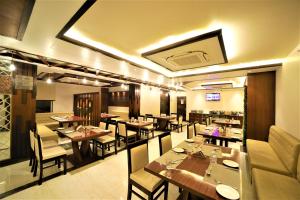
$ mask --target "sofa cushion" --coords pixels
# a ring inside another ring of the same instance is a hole
[[[286,175],[291,175],[291,174],[288,169],[284,166],[279,158],[271,147],[268,142],[259,141],[255,140],[247,139],[247,148],[249,160],[251,168],[257,168],[275,172],[280,173]]]
[[[254,168],[252,171],[253,176],[254,180],[254,186],[256,190],[257,196],[259,200],[271,200],[269,199],[276,200],[284,200],[282,199],[289,200],[299,200],[300,198],[300,183],[295,178],[275,173],[259,169]]]
[[[291,135],[280,128],[276,126],[271,126],[270,130],[269,139],[269,143],[273,150],[275,151],[279,158],[285,166],[291,173],[294,176],[296,176],[297,170],[296,172],[297,166],[298,157],[300,146],[300,141],[295,138]]]
[[[56,140],[57,142],[58,138],[58,137],[57,133],[56,133],[44,125],[40,124],[37,124],[37,132],[40,136],[43,141],[50,140]]]

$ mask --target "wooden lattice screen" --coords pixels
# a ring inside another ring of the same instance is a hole
[[[85,93],[81,94],[74,94],[74,99],[73,108],[74,114],[75,116],[79,116],[85,119],[86,120],[81,123],[84,125],[89,125],[98,126],[100,118],[100,108],[99,93]]]

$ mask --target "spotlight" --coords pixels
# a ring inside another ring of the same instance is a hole
[[[46,81],[47,84],[51,84],[52,83],[52,79],[49,77]]]
[[[95,80],[95,85],[99,85],[99,81],[97,80]]]
[[[87,83],[87,79],[85,78],[83,78],[82,81],[82,83],[86,84]]]
[[[15,71],[16,69],[15,65],[12,63],[9,65],[9,70],[11,71]]]

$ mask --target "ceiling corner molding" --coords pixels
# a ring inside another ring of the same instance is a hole
[[[64,39],[65,38],[64,34],[80,19],[80,17],[84,15],[84,13],[98,0],[86,0],[86,1],[80,8],[72,17],[56,36],[56,37],[60,39]]]
[[[0,30],[0,35],[1,35],[14,38],[20,41],[22,41],[24,35],[35,3],[35,0],[25,0],[23,1],[13,0],[5,1],[0,1],[0,13],[1,11],[0,22],[1,25]]]
[[[159,65],[163,66],[173,72],[184,70],[192,69],[201,67],[205,67],[214,65],[228,63],[225,47],[222,34],[222,28],[214,31],[209,32],[184,40],[165,46],[146,52],[142,53],[141,56]]]

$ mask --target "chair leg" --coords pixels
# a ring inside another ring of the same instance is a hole
[[[57,159],[58,167],[59,169],[61,167],[61,163],[60,158]]]
[[[31,168],[31,172],[33,172],[35,167],[36,160],[34,156],[33,158]]]
[[[64,176],[66,174],[67,168],[67,162],[66,157],[65,155],[63,159],[64,171]]]
[[[115,154],[117,154],[117,141],[115,140],[114,144],[115,150]]]
[[[183,130],[183,125],[181,123],[181,133]]]
[[[102,153],[102,159],[104,159],[105,155],[104,156],[105,152],[105,148],[104,144],[101,145]]]
[[[33,159],[34,157],[32,151],[30,153],[30,157],[29,166],[32,166],[33,164]]]
[[[40,173],[39,180],[38,182],[40,186],[42,184],[43,172],[43,164],[41,160],[40,163],[40,167],[39,165],[40,169]]]
[[[164,187],[165,187],[164,190],[165,188],[164,195],[164,200],[167,200],[168,198],[168,186],[169,186],[168,182],[165,182]]]
[[[132,192],[132,184],[128,183],[128,189],[127,196],[127,200],[131,200]]]
[[[37,173],[38,160],[35,161],[34,170],[33,177],[35,177]]]

